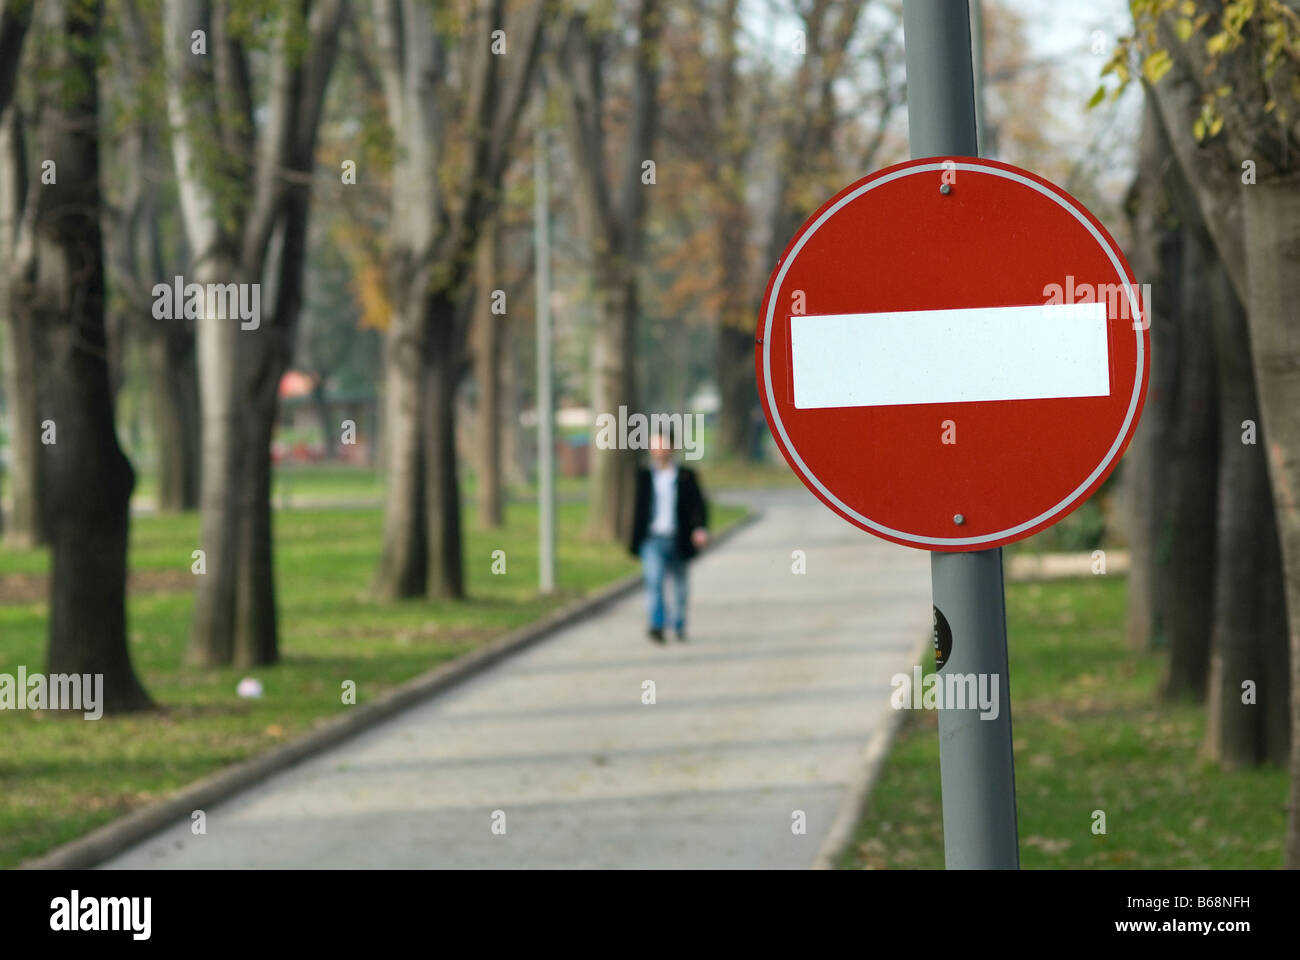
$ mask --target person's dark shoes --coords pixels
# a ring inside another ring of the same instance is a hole
[[[677,641],[681,643],[687,642],[687,636],[684,628],[680,628],[675,631]]]
[[[661,628],[651,627],[648,632],[648,635],[652,641],[658,644],[665,644],[665,639],[664,632]]]

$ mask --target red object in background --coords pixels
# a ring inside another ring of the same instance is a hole
[[[317,379],[314,375],[293,370],[288,370],[283,374],[278,386],[278,397],[285,398],[303,397],[310,395],[315,388]]]
[[[954,157],[916,160],[883,169],[845,188],[814,214],[794,236],[770,278],[758,322],[755,362],[759,394],[776,444],[805,485],[839,516],[884,539],[928,551],[985,550],[1027,537],[1066,517],[1097,489],[1119,460],[1140,418],[1149,372],[1149,335],[1134,278],[1118,247],[1100,222],[1064,191],[1028,171],[989,160]],[[937,368],[997,384],[1033,381],[1024,357],[1042,355],[1043,370],[1071,370],[1069,348],[1047,358],[1062,328],[1038,327],[1021,353],[972,350],[968,369],[960,369],[961,357],[948,356],[904,370],[882,368],[899,356],[915,357],[931,347],[912,342],[908,324],[927,332],[939,355],[945,350],[932,315],[881,320],[866,315],[980,308],[1040,308],[1050,300],[1049,285],[1065,288],[1065,302],[1088,302],[1087,290],[1120,292],[1092,318],[1093,374],[1104,384],[1096,395],[1039,395],[1025,399],[926,400],[961,390],[931,373]],[[807,317],[797,322],[803,402],[796,406],[791,314]],[[819,357],[831,386],[817,382],[820,368],[810,366],[809,338],[822,337]],[[896,383],[897,399],[861,402],[852,398],[888,393],[877,381]],[[844,321],[851,314],[850,339],[821,333]]]

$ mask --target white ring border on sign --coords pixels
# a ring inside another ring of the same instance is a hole
[[[786,274],[807,241],[820,227],[843,207],[872,189],[904,177],[933,171],[954,169],[1002,177],[1029,187],[1059,204],[1084,226],[1107,255],[1127,295],[1133,317],[1141,317],[1133,289],[1113,249],[1088,218],[1071,202],[1028,177],[1001,168],[963,162],[944,161],[917,166],[909,166],[868,183],[842,198],[826,211],[802,234],[778,272],[766,312],[763,337],[763,369],[768,406],[784,448],[793,458],[801,472],[828,501],[845,514],[871,529],[910,543],[943,546],[974,545],[1002,539],[1032,528],[1068,508],[1095,482],[1115,457],[1135,417],[1143,383],[1144,361],[1143,325],[1135,328],[1137,357],[1134,387],[1124,421],[1110,449],[1101,462],[1077,488],[1060,502],[1032,519],[1001,531],[982,536],[959,538],[926,537],[889,528],[860,514],[831,493],[804,462],[785,430],[773,392],[770,357],[774,311]]]

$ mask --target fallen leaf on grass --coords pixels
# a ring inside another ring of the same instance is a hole
[[[1043,851],[1049,854],[1060,854],[1072,845],[1071,840],[1056,838],[1047,838],[1030,834],[1024,841],[1026,845]]]

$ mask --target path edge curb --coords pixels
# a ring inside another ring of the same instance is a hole
[[[290,742],[216,772],[181,789],[178,793],[135,811],[38,856],[20,862],[14,869],[74,870],[92,868],[197,810],[210,808],[265,779],[373,727],[399,713],[448,690],[501,661],[594,614],[633,591],[643,580],[639,571],[626,576],[488,644],[419,675],[380,696],[377,700],[357,707]],[[713,538],[701,555],[705,555],[762,517],[762,511],[751,507],[749,512]]]
[[[849,785],[828,831],[810,868],[814,870],[835,870],[839,859],[852,840],[897,735],[907,715],[907,711],[890,709],[890,715],[881,727],[873,734],[862,755],[859,774]],[[932,635],[927,632],[917,642],[910,655],[909,667],[916,664],[933,645]]]

